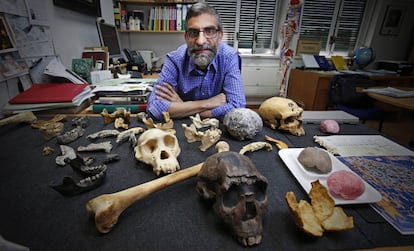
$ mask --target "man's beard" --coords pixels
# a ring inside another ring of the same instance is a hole
[[[194,62],[198,67],[203,68],[207,67],[211,62],[215,56],[217,51],[215,47],[210,45],[206,45],[198,46],[196,45],[188,49],[188,55],[192,58]],[[213,53],[197,53],[198,50],[209,50]]]

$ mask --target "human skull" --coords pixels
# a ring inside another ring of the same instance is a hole
[[[267,178],[260,174],[252,162],[248,157],[232,151],[226,151],[217,153],[207,158],[198,175],[197,190],[202,198],[214,200],[213,208],[216,213],[224,222],[230,226],[234,235],[241,244],[245,246],[250,246],[261,243],[262,237],[263,225],[262,221],[268,206],[267,193]]]
[[[178,143],[176,136],[163,130],[156,128],[151,128],[142,133],[138,140],[137,145],[134,149],[136,159],[152,166],[155,174],[160,175],[161,172],[166,173],[171,173],[176,171],[180,169],[180,167],[177,158],[181,150]]]
[[[294,135],[299,136],[305,135],[305,133],[302,122],[302,117],[303,109],[298,106],[296,102],[290,99],[281,97],[273,97],[264,101],[260,106],[258,110],[259,115],[261,116],[265,124],[267,124],[273,129],[277,129],[287,131]]]

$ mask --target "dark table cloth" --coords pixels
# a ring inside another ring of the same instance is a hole
[[[157,178],[151,167],[137,161],[134,157],[134,152],[129,142],[116,143],[114,138],[99,139],[98,142],[110,140],[114,146],[111,152],[121,155],[120,161],[109,164],[105,181],[103,185],[91,191],[71,197],[65,197],[48,186],[51,181],[61,182],[64,176],[73,176],[73,170],[67,165],[63,167],[55,165],[55,157],[62,154],[56,139],[45,141],[39,131],[25,124],[3,126],[0,130],[1,145],[0,158],[0,235],[5,239],[27,247],[33,250],[215,250],[229,250],[246,249],[233,238],[229,230],[214,212],[210,204],[201,199],[195,189],[198,178],[194,177],[159,191],[135,203],[123,212],[114,228],[108,234],[101,234],[96,230],[94,220],[87,217],[85,206],[89,200],[105,193],[113,193]],[[269,205],[264,221],[263,239],[261,244],[248,248],[252,250],[337,250],[367,248],[382,246],[414,245],[414,237],[409,235],[405,236],[399,233],[367,204],[342,206],[348,215],[353,216],[355,227],[349,231],[325,233],[321,238],[309,237],[298,229],[294,223],[284,198],[286,192],[293,191],[299,199],[310,199],[278,155],[278,149],[274,146],[272,151],[268,152],[264,150],[246,153],[253,161],[259,171],[267,178],[269,183],[267,192]],[[305,125],[306,135],[299,137],[275,131],[265,127],[253,140],[239,141],[231,138],[220,125],[223,132],[221,139],[227,141],[233,151],[239,151],[244,145],[256,141],[263,141],[265,135],[284,141],[291,147],[318,146],[313,140],[313,135],[322,135],[317,124]],[[187,143],[181,126],[182,122],[190,125],[191,120],[174,120],[180,146],[182,151],[178,159],[182,169],[186,168],[201,162],[215,152],[213,147],[202,153],[198,148],[201,142]],[[74,148],[91,143],[85,136],[103,129],[114,129],[113,124],[104,124],[101,117],[90,117],[90,124],[85,130],[84,136],[68,145]],[[362,125],[341,125],[341,134],[377,134],[377,132]],[[83,156],[92,155],[98,156],[95,164],[101,163],[105,153],[79,153]],[[56,149],[52,155],[42,156],[42,150],[46,145]],[[130,128],[144,125],[135,118],[131,118]],[[64,131],[72,130],[71,117],[68,117]]]

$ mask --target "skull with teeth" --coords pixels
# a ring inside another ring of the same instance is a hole
[[[176,136],[163,130],[155,128],[151,128],[142,133],[138,140],[137,145],[134,149],[136,159],[152,166],[154,174],[160,175],[161,172],[166,173],[171,173],[176,171],[180,169],[180,167],[177,158],[181,150],[178,143]]]
[[[269,125],[273,129],[277,129],[281,130],[286,131],[294,135],[299,136],[305,135],[305,133],[302,122],[302,117],[303,109],[294,101],[290,99],[281,97],[273,97],[264,101],[260,106],[258,110],[259,115],[261,116],[265,124]]]
[[[198,175],[197,190],[202,198],[207,199],[214,200],[213,208],[216,213],[226,224],[230,226],[234,235],[241,244],[245,246],[250,246],[261,243],[262,237],[262,221],[268,206],[267,193],[267,179],[261,174],[257,170],[251,160],[247,157],[238,153],[229,151],[214,154],[207,158]]]

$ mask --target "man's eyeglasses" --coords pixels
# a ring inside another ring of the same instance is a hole
[[[198,37],[201,31],[202,33],[203,31],[205,38],[209,39],[216,38],[218,31],[220,31],[221,30],[214,27],[207,27],[202,30],[196,29],[191,29],[191,28],[186,30],[186,33],[189,38],[194,39],[198,38]]]

